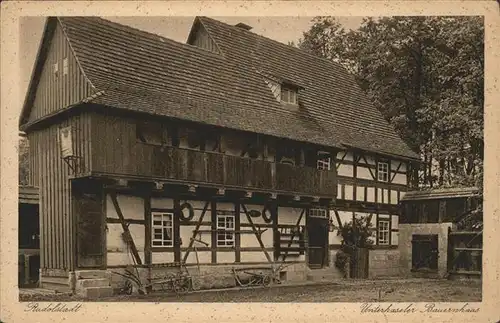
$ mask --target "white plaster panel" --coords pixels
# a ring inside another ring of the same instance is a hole
[[[242,247],[260,247],[260,245],[254,233],[244,233],[240,234],[240,243]],[[264,228],[268,230],[262,233],[261,238],[262,241],[265,247],[272,247],[273,245],[273,233],[271,228]],[[245,227],[244,230],[252,230],[251,228]]]
[[[337,171],[338,175],[342,176],[346,176],[353,177],[353,166],[348,164],[341,164],[338,169]]]
[[[339,230],[335,229],[333,232],[329,232],[328,240],[330,245],[337,245],[341,244],[342,240],[342,239],[341,235],[338,234]]]
[[[152,262],[153,264],[170,263],[174,262],[174,252],[152,252],[152,257],[151,255]]]
[[[337,191],[337,198],[340,199],[341,197],[341,186],[342,188],[341,184],[338,184]]]
[[[123,229],[121,224],[107,223],[107,234],[106,238],[107,250],[112,250],[127,251],[127,244],[123,241],[122,237]],[[145,230],[143,225],[139,224],[129,224],[129,230],[136,246],[138,250],[144,250],[145,244],[144,238],[145,234]]]
[[[142,198],[134,196],[118,194],[117,199],[118,205],[125,219],[133,219],[144,220],[144,202]],[[110,195],[107,195],[106,206],[106,216],[110,218],[114,218],[119,219],[115,209],[112,201]]]
[[[211,243],[211,232],[198,232],[195,238],[199,240],[203,241],[209,244],[210,247]],[[199,231],[202,231],[211,230],[211,226],[207,225],[201,225],[199,229]],[[187,241],[183,241],[183,243],[187,245],[189,242],[189,237],[187,238],[188,240]]]
[[[405,185],[407,184],[407,178],[406,174],[401,174],[397,173],[392,181],[392,183],[396,184],[400,184]]]
[[[391,232],[391,245],[398,245],[399,241],[399,232]]]
[[[391,225],[393,229],[397,229],[398,228],[399,220],[399,216],[397,215],[392,215],[391,218]]]
[[[369,180],[373,180],[373,176],[371,175],[370,171],[367,167],[359,166],[357,168],[357,178]],[[372,171],[373,173],[373,170]]]
[[[367,201],[370,202],[375,202],[375,188],[373,187],[368,187],[367,192]]]
[[[216,209],[218,210],[229,211],[233,211],[234,213],[235,207],[234,203],[226,203],[218,202],[216,205]]]
[[[168,198],[152,197],[151,200],[151,208],[164,209],[173,209],[174,207],[173,199]]]
[[[301,214],[303,209],[299,208],[283,207],[279,207],[278,210],[278,224],[291,224],[295,225],[297,222]],[[305,213],[302,217],[300,225],[305,225],[305,217],[306,219]]]
[[[398,202],[397,195],[397,191],[395,190],[391,190],[391,204],[398,204],[399,200]]]
[[[107,265],[111,266],[120,265],[130,265],[134,264],[134,262],[132,254],[125,252],[107,252]],[[138,251],[139,256],[144,263],[144,252],[142,251]]]
[[[388,203],[389,199],[389,193],[388,189],[383,189],[382,192],[383,196],[382,194],[383,203]]]
[[[380,188],[376,188],[377,192],[377,201],[378,203],[382,203],[382,189]]]
[[[181,224],[179,228],[179,232],[182,243],[181,246],[185,246],[187,247],[189,245],[191,237],[193,236],[193,231],[195,230],[196,226],[194,225],[183,225]]]
[[[217,263],[234,263],[235,261],[235,251],[218,251],[217,254]]]
[[[357,186],[356,191],[356,200],[359,201],[364,201],[365,196],[364,191],[364,187]]]
[[[398,168],[399,167],[399,170],[397,171],[406,172],[406,163],[404,162],[395,161],[391,161],[391,170],[396,171]],[[400,167],[398,166],[400,165]]]
[[[240,261],[243,262],[266,262],[268,261],[263,251],[241,251],[240,256]]]
[[[345,199],[348,200],[353,200],[354,198],[354,189],[353,185],[345,185]]]
[[[367,163],[371,165],[376,165],[376,162],[373,156],[367,155],[363,156],[365,157]],[[360,160],[364,162],[364,159],[362,159]]]
[[[380,214],[378,215],[379,219],[390,219],[391,216],[388,214]]]
[[[198,259],[199,263],[211,263],[211,251],[199,251],[197,252],[198,256]],[[197,263],[196,257],[196,253],[193,248],[193,250],[190,250],[189,254],[186,260],[186,263],[194,264]],[[186,252],[181,252],[181,259],[183,259]]]
[[[262,212],[265,206],[261,205],[245,204],[245,206],[248,212],[252,210],[256,210],[257,211]],[[249,223],[248,219],[243,209],[244,208],[240,208],[240,223]],[[252,217],[251,219],[254,224],[266,224],[261,213],[261,217]],[[269,218],[270,214],[270,211],[268,211],[267,215]],[[278,220],[281,221],[281,220],[282,219]]]
[[[400,191],[400,201],[401,201],[406,193],[405,191]]]

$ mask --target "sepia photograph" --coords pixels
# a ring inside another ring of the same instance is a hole
[[[462,311],[473,310],[467,303],[482,301],[483,237],[484,83],[484,17],[480,16],[176,16],[62,16],[20,17],[20,69],[22,100],[19,104],[18,286],[20,302],[332,302],[367,302],[364,311],[376,311],[379,302],[463,302]],[[70,309],[70,303],[50,303]]]

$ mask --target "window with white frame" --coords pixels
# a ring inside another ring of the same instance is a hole
[[[388,245],[389,243],[390,225],[389,220],[380,220],[379,219],[377,228],[378,236],[378,244],[381,245]]]
[[[235,219],[234,214],[217,214],[217,246],[234,246],[234,241]]]
[[[317,208],[311,208],[313,209],[309,209],[309,216],[311,217],[328,218],[328,214],[327,209]]]
[[[317,169],[320,170],[330,170],[331,164],[331,155],[327,152],[319,151],[317,155]]]
[[[152,247],[159,246],[173,246],[173,213],[152,212],[152,229],[153,233],[152,240]]]
[[[377,165],[377,173],[378,181],[384,182],[388,182],[389,180],[389,166],[387,162],[378,162]]]
[[[298,101],[298,93],[297,89],[294,88],[289,86],[283,85],[281,87],[281,101],[285,103],[292,104],[296,105]]]

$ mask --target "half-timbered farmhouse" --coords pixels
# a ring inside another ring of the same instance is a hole
[[[47,21],[20,120],[20,129],[27,133],[30,145],[30,185],[40,188],[40,218],[41,282],[45,287],[58,289],[92,286],[78,281],[101,272],[118,271],[128,266],[136,266],[149,278],[183,263],[200,275],[199,286],[235,285],[230,273],[232,268],[289,264],[279,273],[282,280],[305,280],[315,269],[336,273],[333,262],[342,239],[336,234],[339,226],[361,216],[368,217],[373,226],[373,247],[370,251],[370,277],[393,275],[399,262],[397,205],[409,187],[407,172],[419,157],[407,147],[346,71],[340,65],[256,34],[245,24],[230,25],[205,17],[196,17],[186,44],[98,18],[82,17],[50,17]],[[102,275],[118,284],[113,275]]]

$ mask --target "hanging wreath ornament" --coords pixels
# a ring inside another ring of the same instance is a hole
[[[185,222],[188,221],[192,220],[194,216],[194,210],[191,204],[187,202],[186,202],[180,205],[180,212],[179,216],[180,220]],[[184,215],[184,210],[187,209],[188,209],[188,215],[186,218]]]
[[[268,205],[265,205],[262,212],[262,216],[263,220],[267,223],[271,223],[272,221],[272,211],[268,209]]]

